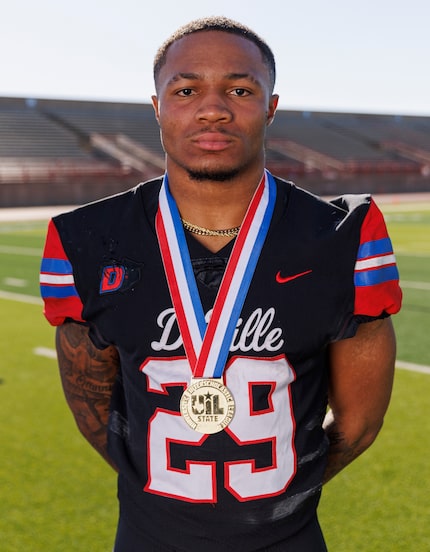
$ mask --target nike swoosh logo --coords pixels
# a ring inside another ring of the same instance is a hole
[[[312,270],[309,270],[296,274],[284,277],[282,277],[280,270],[276,275],[276,281],[280,284],[284,284],[291,281],[308,274],[312,273]]]

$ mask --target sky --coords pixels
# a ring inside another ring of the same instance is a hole
[[[269,43],[276,57],[278,78],[275,91],[280,95],[279,108],[293,110],[430,115],[430,0],[363,0],[359,2],[311,0],[247,0],[183,0],[120,0],[0,0],[0,97],[49,98],[149,103],[154,90],[152,78],[152,62],[158,47],[176,28],[193,19],[209,15],[225,15],[248,25]]]

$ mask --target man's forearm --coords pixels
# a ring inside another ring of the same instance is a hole
[[[326,469],[324,474],[323,483],[327,482],[331,479],[360,455],[370,446],[376,437],[380,428],[367,428],[359,432],[344,430],[334,417],[332,411],[328,411],[324,423],[324,428],[329,441],[329,448],[328,459]]]
[[[78,426],[83,435],[110,465],[115,468],[107,452],[107,429],[111,396],[119,365],[117,350],[113,346],[103,350],[97,349],[92,343],[88,335],[88,327],[73,323],[67,323],[57,328],[57,345],[58,359],[62,383],[66,399]]]

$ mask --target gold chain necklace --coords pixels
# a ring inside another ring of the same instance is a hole
[[[184,229],[192,233],[202,236],[212,236],[235,237],[239,234],[240,226],[234,227],[229,229],[213,230],[198,226],[191,223],[181,218],[181,221],[183,225]]]

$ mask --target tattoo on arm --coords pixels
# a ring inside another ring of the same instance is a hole
[[[323,479],[323,483],[327,482],[331,479],[360,455],[367,448],[366,444],[362,443],[360,439],[352,443],[348,442],[344,433],[338,430],[336,422],[332,421],[325,429],[329,442],[329,451],[327,464]]]
[[[107,453],[107,428],[109,413],[109,407],[114,383],[117,375],[119,364],[119,358],[117,350],[112,346],[102,350],[97,349],[89,338],[87,327],[76,323],[66,323],[58,328],[56,340],[58,357],[61,379],[66,399],[81,432],[91,444],[109,463],[113,465]]]

